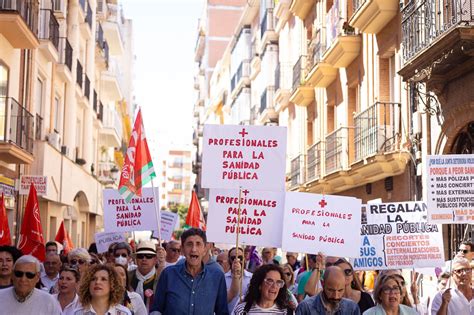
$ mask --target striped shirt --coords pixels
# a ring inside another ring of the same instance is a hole
[[[245,306],[246,302],[242,302],[237,305],[234,309],[232,313],[233,315],[254,314],[258,315],[261,314],[268,314],[283,315],[287,315],[287,310],[285,309],[280,309],[275,303],[272,307],[268,308],[262,308],[255,303],[251,306],[250,310],[246,313],[244,311]]]

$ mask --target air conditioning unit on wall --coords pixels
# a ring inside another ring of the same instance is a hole
[[[47,135],[47,137],[48,143],[54,147],[59,150],[60,149],[61,137],[58,133],[51,133]]]

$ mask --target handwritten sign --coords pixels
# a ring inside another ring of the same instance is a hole
[[[288,192],[286,196],[284,217],[282,246],[284,251],[311,253],[315,254],[322,251],[325,255],[335,256],[354,257],[358,255],[358,249],[354,244],[354,240],[358,238],[359,234],[361,210],[361,200],[357,198],[296,192]]]
[[[220,188],[235,189],[239,188],[274,191],[285,191],[286,127],[266,126],[208,125],[204,125],[203,139],[204,137],[202,165],[202,188]]]
[[[95,240],[97,248],[98,253],[102,253],[107,252],[110,245],[114,243],[126,242],[126,238],[124,234],[125,233],[105,232],[100,232],[95,234]]]
[[[172,239],[172,235],[175,229],[177,221],[178,221],[178,215],[179,214],[168,211],[160,211],[161,218],[160,222],[161,222],[160,226],[161,232],[161,239],[165,241],[169,241]],[[159,236],[156,230],[154,232],[153,230],[152,238],[159,238]]]
[[[427,191],[428,221],[434,223],[472,223],[474,220],[474,155],[437,155],[427,156]]]
[[[128,203],[123,199],[117,190],[111,189],[105,189],[103,192],[104,224],[106,232],[123,232],[132,231],[153,230],[157,229],[157,225],[155,205],[155,199],[152,188],[142,188],[142,197],[132,198],[130,202]],[[156,195],[159,196],[158,191],[155,187],[156,191]]]
[[[241,196],[240,226],[237,230],[238,215],[239,193],[239,189],[210,189],[209,205],[207,221],[207,236],[208,240],[221,243],[231,244],[235,244],[236,238],[236,232],[239,231],[239,242],[248,245],[262,246],[281,247],[281,233],[283,216],[284,198],[284,192],[259,191],[253,190],[243,190]]]
[[[34,184],[37,192],[37,195],[41,195],[42,196],[47,195],[47,176],[31,175],[24,175],[20,176],[20,181],[19,194],[22,195],[28,195],[31,184],[32,183]]]
[[[362,223],[360,239],[360,251],[358,257],[353,259],[352,263],[355,269],[360,270],[418,268],[444,266],[444,254],[442,232],[441,225],[431,224],[426,221],[427,207],[425,203],[419,202],[405,202],[403,203],[388,203],[370,204],[363,207]]]

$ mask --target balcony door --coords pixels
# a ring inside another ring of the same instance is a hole
[[[8,89],[9,71],[8,67],[0,60],[0,140],[5,140],[5,129],[6,115],[7,111],[6,109],[8,93]]]

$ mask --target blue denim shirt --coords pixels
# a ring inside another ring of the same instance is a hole
[[[296,315],[323,315],[327,314],[326,310],[321,299],[321,294],[316,295],[310,298],[306,299],[299,304],[296,310]],[[332,314],[337,315],[360,315],[360,311],[358,305],[354,302],[348,299],[343,298],[340,303],[337,311]]]
[[[203,270],[194,278],[187,272],[185,263],[167,267],[161,273],[153,303],[150,312],[158,311],[164,315],[193,315],[211,315],[215,313],[217,315],[228,315],[227,293],[224,275],[223,272],[216,268],[210,268],[203,264]]]

